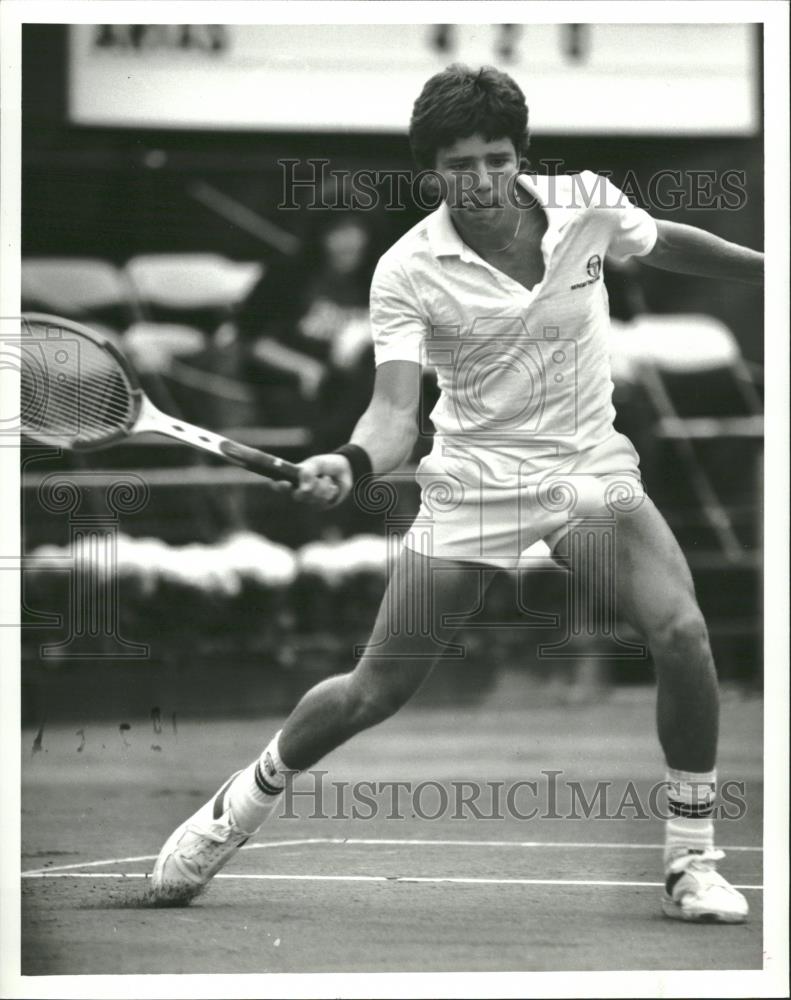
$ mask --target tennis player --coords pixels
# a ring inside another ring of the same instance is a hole
[[[393,571],[365,653],[351,672],[324,680],[308,691],[257,759],[235,775],[167,840],[154,866],[152,890],[163,901],[186,902],[206,885],[271,813],[288,775],[311,767],[350,737],[390,717],[413,696],[455,632],[445,619],[476,607],[484,565],[515,566],[522,551],[542,538],[560,558],[582,522],[603,533],[614,524],[615,558],[611,574],[603,564],[590,573],[613,592],[618,612],[636,629],[650,649],[658,680],[657,733],[666,759],[670,816],[665,825],[663,912],[686,921],[743,922],[749,904],[718,872],[713,826],[718,730],[718,686],[706,626],[696,600],[690,570],[671,531],[641,485],[636,452],[628,439],[615,431],[608,349],[609,312],[602,274],[605,257],[695,275],[757,283],[763,281],[763,255],[689,226],[654,220],[603,177],[591,174],[534,177],[520,170],[528,143],[528,111],[523,93],[510,77],[490,67],[475,71],[455,65],[429,79],[415,104],[408,135],[418,167],[435,171],[444,201],[381,257],[371,287],[371,318],[377,365],[374,395],[347,445],[303,461],[296,500],[325,507],[346,498],[367,475],[389,473],[408,459],[417,436],[421,364],[434,365],[442,395],[431,417],[436,429],[433,449],[417,469],[423,502]]]

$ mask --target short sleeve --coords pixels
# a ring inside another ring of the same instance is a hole
[[[653,249],[657,238],[657,229],[655,220],[644,210],[634,205],[626,194],[604,177],[598,176],[598,190],[604,193],[603,199],[594,201],[594,208],[604,208],[610,237],[606,254],[617,262],[622,262],[633,256],[644,256]]]
[[[370,319],[374,345],[376,366],[392,360],[422,362],[422,346],[427,325],[412,287],[400,266],[380,261],[373,276],[370,297]]]

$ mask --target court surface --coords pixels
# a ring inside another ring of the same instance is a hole
[[[660,914],[662,819],[639,817],[650,806],[649,789],[664,773],[654,734],[652,691],[616,691],[606,703],[586,707],[488,702],[465,709],[410,708],[336,752],[320,768],[331,767],[318,802],[314,778],[302,775],[289,819],[283,805],[198,900],[184,910],[151,907],[145,877],[163,840],[274,732],[281,720],[210,720],[163,717],[155,726],[150,719],[52,727],[23,733],[22,974],[327,972],[360,971],[760,969],[762,952],[761,755],[761,702],[732,695],[724,700],[720,779],[744,782],[745,815],[719,821],[718,843],[729,852],[721,871],[749,897],[751,922],[736,926],[690,925],[668,920]],[[482,783],[477,819],[458,799],[461,779]],[[610,781],[586,819],[576,787],[592,799],[597,781]],[[375,788],[354,786],[356,782],[412,781],[412,789]],[[341,818],[355,803],[362,818]],[[516,782],[531,780],[536,787],[513,790]],[[328,782],[344,782],[342,794]]]

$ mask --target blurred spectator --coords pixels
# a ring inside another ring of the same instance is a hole
[[[605,278],[611,319],[623,323],[630,323],[636,316],[649,312],[641,279],[641,266],[631,258],[623,262],[617,262],[608,257],[606,264],[606,274]]]
[[[369,329],[368,302],[370,282],[377,254],[370,227],[360,214],[320,211],[305,239],[299,256],[275,261],[239,308],[234,319],[237,334],[257,364],[291,381],[298,393],[306,419],[300,422],[313,424],[319,445],[336,445],[347,437],[368,401],[373,383],[373,348]]]

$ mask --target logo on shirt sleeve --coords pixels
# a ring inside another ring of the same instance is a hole
[[[602,261],[600,255],[595,254],[588,258],[586,265],[586,271],[590,277],[589,280],[579,282],[571,285],[571,290],[582,288],[596,282],[601,277]]]

